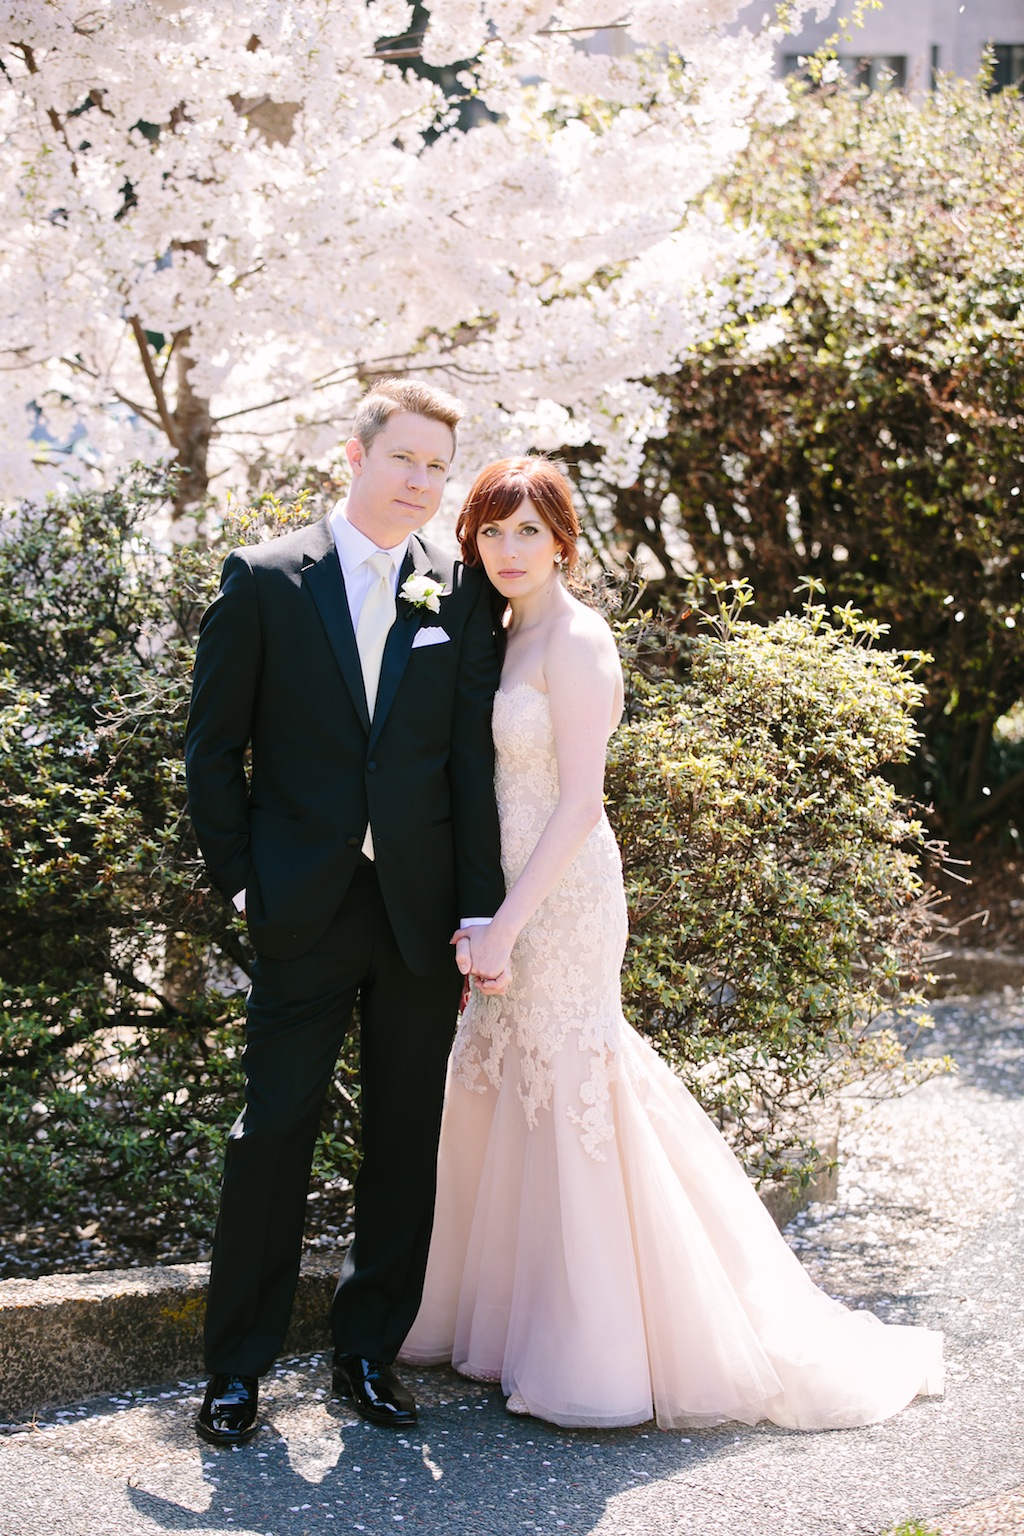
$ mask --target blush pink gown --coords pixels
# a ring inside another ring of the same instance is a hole
[[[628,928],[620,859],[610,826],[603,817],[559,884],[522,932],[513,955],[514,982],[504,997],[473,997],[462,1018],[451,1058],[440,1148],[438,1203],[422,1305],[399,1358],[420,1364],[449,1362],[472,1379],[500,1381],[511,1408],[563,1426],[610,1427],[656,1419],[663,1429],[765,1420],[800,1429],[841,1428],[879,1421],[942,1386],[942,1335],[927,1329],[883,1324],[868,1312],[848,1310],[816,1288],[784,1241],[726,1142],[678,1078],[622,1017],[619,977]],[[525,684],[498,694],[495,703],[496,778],[506,879],[511,884],[522,869],[558,799],[558,778],[548,696]]]

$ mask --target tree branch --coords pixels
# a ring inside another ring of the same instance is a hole
[[[377,48],[372,55],[363,56],[368,59],[389,61],[417,58],[421,57],[425,33],[412,33],[396,40],[396,46]],[[549,26],[538,30],[536,36],[591,34],[598,31],[625,30],[628,26],[628,21],[623,19],[612,22],[570,27]],[[501,42],[500,36],[488,40],[494,42]]]
[[[159,428],[161,423],[158,417],[154,415],[150,409],[141,403],[133,400],[116,389],[112,389],[111,393],[118,400],[153,426]],[[90,368],[79,360],[62,355],[59,360],[75,372],[80,372],[93,379],[99,381],[100,377],[98,372]]]
[[[162,381],[166,376],[182,333],[178,332],[173,335],[161,368],[159,377]]]
[[[155,369],[147,340],[139,318],[133,315],[129,322],[136,340],[146,375],[155,400],[160,422],[169,441],[175,450],[179,452],[181,447],[179,436],[173,419],[168,409],[162,381]]]
[[[306,392],[317,392],[331,387],[368,369],[376,374],[388,367],[392,362],[399,367],[406,361],[402,356],[392,358],[376,359],[370,364],[350,364],[347,375],[343,370],[333,370],[302,385],[289,393],[258,404],[247,406],[214,418],[214,423],[217,427],[223,422],[291,402]],[[433,363],[405,367],[403,371],[411,373],[428,373],[438,370],[455,373],[468,378],[496,378],[497,374],[485,369],[468,369],[464,366],[447,359]],[[523,371],[518,368],[510,371]]]
[[[1020,770],[1002,783],[990,796],[985,798],[968,812],[969,821],[978,822],[987,820],[1018,793],[1024,791],[1024,770]]]
[[[625,30],[629,24],[627,19],[621,19],[613,22],[603,23],[597,23],[591,26],[563,27],[550,27],[538,29],[537,36],[591,33],[596,31],[619,30]]]
[[[70,144],[64,124],[55,109],[51,106],[46,109],[46,115],[52,127],[62,140],[71,158],[71,167],[72,175],[77,177],[78,173],[75,153]],[[20,50],[29,74],[34,75],[39,73],[39,68],[35,60],[34,51],[28,43],[15,43],[15,47]]]
[[[361,365],[354,363],[347,366],[347,370],[333,369],[304,384],[287,394],[255,405],[241,408],[214,419],[216,425],[228,420],[270,408],[277,405],[289,403],[306,392],[328,388],[333,384],[343,382],[359,373]],[[373,365],[375,369],[386,365],[389,360],[383,359]]]

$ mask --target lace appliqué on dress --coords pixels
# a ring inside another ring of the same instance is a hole
[[[575,1034],[580,1052],[577,1103],[565,1105],[565,1112],[577,1128],[586,1151],[603,1161],[603,1146],[614,1138],[610,1093],[620,1032],[619,976],[627,935],[627,921],[618,850],[608,822],[603,816],[565,874],[520,934],[512,958],[513,981],[504,997],[473,996],[463,1016],[454,1047],[453,1069],[465,1087],[479,1091],[497,1087],[507,1070],[519,1072],[518,1092],[528,1124],[535,1127],[539,1113],[551,1110],[554,1085],[552,1062]],[[557,803],[559,785],[548,697],[526,684],[496,695],[494,714],[496,782],[505,880],[510,886],[525,865]]]

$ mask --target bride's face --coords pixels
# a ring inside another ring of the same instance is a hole
[[[480,524],[477,535],[477,548],[488,578],[500,594],[511,599],[527,596],[539,590],[554,577],[558,542],[551,528],[527,497],[505,520]]]

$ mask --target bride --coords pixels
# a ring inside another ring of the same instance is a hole
[[[918,1395],[941,1392],[941,1335],[925,1329],[885,1325],[867,1312],[847,1310],[815,1287],[784,1241],[727,1144],[674,1073],[623,1019],[618,985],[628,925],[620,860],[602,800],[605,748],[622,712],[622,678],[615,646],[605,621],[571,595],[563,579],[576,565],[578,525],[567,480],[545,459],[493,463],[477,477],[457,526],[466,564],[480,564],[509,609],[506,654],[493,719],[506,898],[489,927],[459,931],[458,962],[475,980],[453,1047],[439,1154],[438,1201],[422,1305],[400,1355],[407,1363],[449,1362],[472,1379],[500,1381],[510,1409],[565,1426],[631,1426],[655,1416],[663,1428],[768,1420],[801,1429],[860,1425],[884,1419]]]

